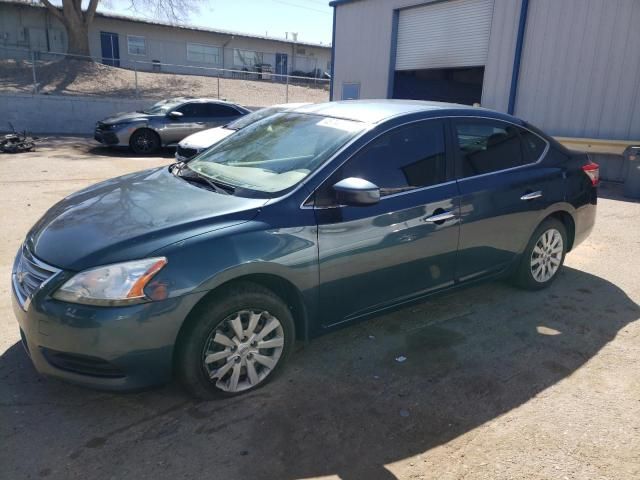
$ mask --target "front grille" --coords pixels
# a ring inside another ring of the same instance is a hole
[[[41,261],[31,254],[24,244],[18,253],[12,277],[13,287],[22,308],[26,310],[31,299],[38,289],[60,271],[60,270]]]
[[[94,139],[101,143],[108,145],[114,145],[119,143],[116,133],[112,131],[112,125],[105,124],[101,122],[97,122],[96,127],[94,131]]]
[[[44,347],[40,347],[44,357],[51,365],[62,370],[89,376],[115,378],[125,376],[123,371],[114,365],[100,358],[83,355],[60,352]]]
[[[198,153],[198,149],[181,147],[182,146],[178,145],[177,150],[177,155],[185,159],[189,159],[196,155]]]

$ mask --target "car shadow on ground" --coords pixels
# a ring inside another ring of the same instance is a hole
[[[36,141],[36,147],[34,151],[11,155],[7,154],[0,156],[0,158],[11,158],[18,157],[27,160],[32,156],[46,154],[48,158],[56,159],[87,161],[87,154],[94,157],[113,158],[128,158],[132,160],[136,160],[171,159],[175,158],[175,148],[171,147],[162,148],[152,155],[138,155],[134,153],[129,149],[125,147],[111,147],[99,144],[93,138],[81,136],[40,136]]]
[[[110,147],[99,145],[87,147],[85,153],[96,156],[124,158],[150,158],[154,157],[163,158],[175,158],[175,148],[162,148],[151,155],[146,156],[136,154],[129,149],[124,147]]]
[[[216,478],[293,479],[335,474],[343,479],[395,478],[384,465],[429,451],[516,408],[578,370],[612,340],[622,328],[640,317],[640,308],[620,288],[602,278],[566,267],[553,286],[541,292],[519,291],[501,283],[489,283],[445,296],[320,337],[295,353],[281,376],[264,388],[244,396],[210,402],[193,402],[175,384],[143,393],[115,395],[82,389],[37,376],[19,344],[15,344],[0,359],[0,398],[7,412],[0,425],[4,454],[11,462],[7,478],[45,473],[65,479],[72,471],[90,472],[93,479],[126,476],[144,458],[146,475],[150,478],[169,478],[215,472]],[[31,455],[46,450],[48,455]]]

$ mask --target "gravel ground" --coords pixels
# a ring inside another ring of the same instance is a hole
[[[28,228],[58,199],[91,183],[120,174],[170,162],[171,151],[161,158],[133,158],[92,146],[85,139],[55,139],[35,153],[0,157],[0,200],[5,207],[0,222],[0,367],[0,478],[112,479],[209,478],[296,479],[300,478],[383,479],[640,479],[640,280],[640,203],[626,201],[613,186],[602,187],[597,227],[589,239],[567,257],[566,268],[553,286],[542,292],[523,292],[496,281],[449,295],[324,336],[297,350],[283,374],[271,385],[241,398],[207,403],[194,403],[175,384],[142,393],[115,395],[78,388],[37,376],[19,343],[18,327],[10,307],[9,275],[13,256]],[[394,359],[402,354],[407,360],[401,363]]]
[[[138,72],[138,92],[140,96],[154,99],[181,96],[220,98],[250,106],[264,106],[289,102],[300,102],[321,103],[329,100],[329,81],[323,81],[315,87],[290,84],[288,88],[288,98],[285,84],[279,82],[224,78],[219,80],[215,77],[199,75],[186,75],[163,73]],[[136,96],[134,71],[91,62],[72,60],[64,60],[55,62],[41,62],[35,70],[40,93],[47,94],[132,98]],[[0,60],[0,92],[9,93],[31,93],[33,89],[33,72],[30,64],[12,60]]]

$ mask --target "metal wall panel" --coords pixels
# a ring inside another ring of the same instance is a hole
[[[509,95],[518,29],[518,24],[522,0],[495,0],[487,60],[483,84],[482,106],[504,112],[508,110]]]
[[[554,135],[575,137],[631,140],[640,140],[640,0],[531,0],[525,36],[520,79],[515,114],[527,120]]]
[[[395,41],[392,37],[393,13],[395,9],[420,8],[432,2],[425,0],[363,0],[338,6],[336,16],[336,44],[334,66],[335,99],[340,100],[341,83],[361,83],[361,98],[387,98],[389,75],[395,66],[390,64],[391,50],[395,45]],[[489,44],[489,50],[485,68],[485,78],[482,104],[505,112],[507,107],[520,6],[521,0],[494,0],[493,15]],[[452,2],[446,1],[441,4],[446,5]]]
[[[640,0],[530,0],[515,113],[553,135],[605,139],[640,140]],[[393,11],[425,3],[418,0],[362,0],[337,7],[335,75],[336,92],[341,91],[341,82],[361,83],[361,98],[385,98],[387,94],[391,60]],[[501,111],[507,111],[521,0],[495,0],[485,70],[482,100],[483,106]],[[440,3],[447,7],[457,0]]]
[[[493,7],[493,0],[452,0],[424,6],[401,10],[399,16],[396,61],[395,70],[410,70],[480,66],[484,66],[487,59]]]

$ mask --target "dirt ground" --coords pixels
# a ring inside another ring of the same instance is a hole
[[[290,102],[304,102],[317,103],[329,101],[329,82],[325,80],[311,86],[290,84],[286,93],[287,86],[283,82],[250,80],[238,78],[222,78],[218,81],[216,77],[196,74],[199,70],[194,70],[193,75],[185,75],[164,73],[138,72],[137,76],[138,88],[137,96],[154,99],[181,96],[220,98],[250,106],[266,106],[274,104]],[[134,98],[136,94],[135,72],[131,70],[90,62],[74,60],[62,60],[53,62],[39,62],[35,70],[39,92],[44,94]],[[30,63],[11,60],[0,60],[0,92],[9,93],[33,93],[33,71]],[[292,84],[301,81],[292,79]]]
[[[20,345],[17,324],[11,311],[9,279],[12,259],[29,227],[58,199],[91,183],[123,173],[171,162],[171,151],[161,158],[141,159],[91,146],[90,139],[53,140],[36,153],[0,157],[0,279],[0,383],[0,478],[111,479],[213,478],[218,479],[561,479],[640,479],[640,203],[624,200],[616,187],[602,187],[597,226],[590,239],[567,257],[566,268],[551,289],[527,293],[495,281],[449,295],[327,335],[296,351],[282,375],[267,387],[241,398],[196,404],[174,384],[142,393],[115,395],[79,388],[38,376]]]

